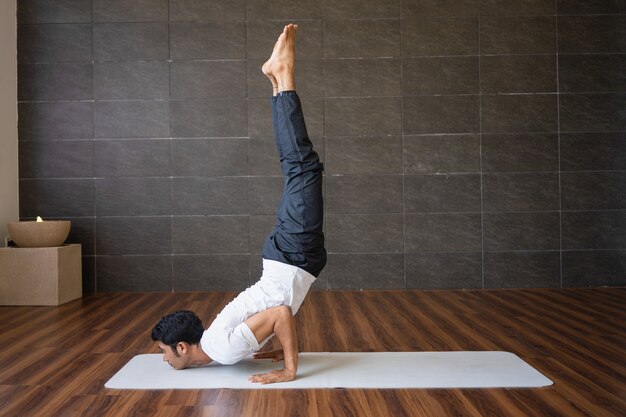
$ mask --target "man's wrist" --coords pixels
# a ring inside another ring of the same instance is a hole
[[[291,377],[295,377],[297,373],[297,370],[293,369],[294,370],[291,370],[286,367],[281,371],[287,375]]]

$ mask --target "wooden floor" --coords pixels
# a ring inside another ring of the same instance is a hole
[[[403,416],[592,416],[597,417],[626,416],[626,288],[610,289],[443,291],[311,292],[298,315],[299,346],[301,351],[407,351],[504,350],[514,352],[555,382],[552,387],[533,389],[327,390],[212,390],[120,391],[104,389],[104,383],[136,354],[158,352],[149,335],[150,328],[164,313],[182,308],[195,310],[207,324],[234,293],[131,293],[98,295],[75,301],[57,308],[35,307],[0,307],[0,416],[23,417],[52,416],[146,416],[169,417],[192,416],[283,416],[358,417]]]

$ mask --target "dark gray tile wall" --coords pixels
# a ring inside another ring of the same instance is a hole
[[[85,291],[174,291],[242,289],[257,279],[261,271],[260,251],[266,234],[271,230],[283,182],[278,164],[268,103],[269,83],[259,70],[286,21],[299,23],[297,84],[311,138],[326,166],[325,196],[328,263],[315,288],[349,289],[565,287],[626,285],[626,4],[621,1],[543,0],[324,0],[234,1],[198,0],[22,0],[18,2],[18,88],[21,217],[67,218],[74,224],[68,241],[82,243]]]

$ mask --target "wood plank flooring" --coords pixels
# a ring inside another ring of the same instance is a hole
[[[543,289],[523,290],[311,292],[297,315],[300,351],[404,351],[505,350],[515,353],[555,382],[551,387],[535,389],[504,389],[352,390],[340,389],[300,390],[207,390],[121,391],[104,389],[104,383],[136,354],[158,352],[149,335],[150,328],[163,314],[178,309],[193,309],[207,324],[236,293],[126,293],[91,296],[59,307],[0,307],[0,416],[20,417],[135,416],[177,417],[189,416],[218,417],[241,416],[383,417],[450,416],[591,416],[595,417],[626,416],[626,288],[600,289]]]

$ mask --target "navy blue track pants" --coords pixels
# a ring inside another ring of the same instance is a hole
[[[282,172],[285,177],[285,187],[277,211],[277,222],[264,244],[262,257],[297,266],[317,277],[325,266],[327,257],[324,245],[323,220],[322,172],[323,168],[307,134],[300,100],[295,91],[286,91],[270,98],[276,142]]]

